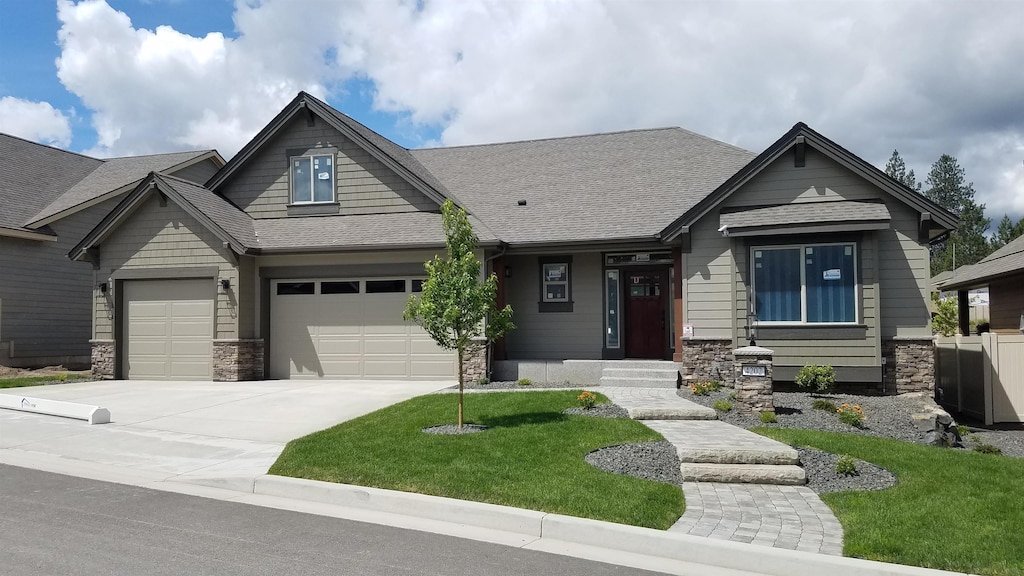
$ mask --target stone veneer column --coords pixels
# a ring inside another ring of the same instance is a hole
[[[263,370],[264,366],[264,341],[260,339],[240,339],[236,340],[213,340],[213,381],[237,381],[260,380],[264,378]]]
[[[90,340],[91,350],[91,376],[95,379],[113,379],[115,375],[116,348],[114,340]]]
[[[766,411],[774,412],[773,391],[773,350],[757,346],[746,346],[733,351],[734,360],[733,364],[734,386],[737,403],[746,411],[752,413],[758,413]],[[748,367],[748,374],[744,375],[744,367]]]
[[[901,394],[911,392],[933,392],[935,387],[935,359],[934,340],[929,337],[919,339],[896,339],[883,341],[882,352],[885,362],[883,380],[886,394]]]
[[[687,380],[708,381],[718,381],[727,386],[732,386],[733,376],[731,355],[733,347],[733,340],[707,340],[690,339],[680,340],[682,351],[682,365],[681,376]]]
[[[487,347],[483,346],[480,350],[471,354],[463,359],[463,368],[464,382],[468,383],[477,381],[488,375],[487,356]]]

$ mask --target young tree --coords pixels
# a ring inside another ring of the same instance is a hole
[[[885,173],[891,177],[914,191],[921,192],[921,184],[916,181],[914,170],[907,171],[905,163],[895,148],[885,167]]]
[[[497,278],[493,273],[485,280],[481,280],[481,264],[475,253],[478,241],[465,211],[447,199],[441,208],[443,229],[445,234],[447,253],[444,257],[439,255],[424,264],[429,278],[423,283],[421,294],[410,296],[404,315],[407,320],[415,320],[443,349],[456,351],[458,359],[458,428],[463,428],[464,361],[467,357],[484,349],[488,343],[500,337],[513,328],[511,307],[506,305],[501,311],[496,306]]]
[[[966,182],[965,171],[958,163],[955,157],[943,154],[933,165],[926,181],[928,188],[924,195],[961,218],[961,226],[944,241],[931,246],[931,269],[932,275],[964,265],[976,263],[990,253],[990,246],[984,234],[991,221],[984,216],[984,205],[975,203],[973,184]]]

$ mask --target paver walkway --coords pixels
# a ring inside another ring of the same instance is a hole
[[[701,482],[683,482],[682,487],[686,501],[686,512],[669,531],[711,538],[841,556],[843,532],[840,523],[814,491],[804,486],[789,486]],[[728,454],[741,456],[745,453],[758,452],[764,457],[784,462],[794,450],[780,443],[718,420],[704,420],[699,416],[692,420],[659,420],[643,419],[645,424],[661,433],[682,455],[705,461],[712,452],[720,452],[722,461],[729,461]],[[690,412],[695,404],[678,396],[673,389],[652,388],[598,387],[599,391],[634,415],[655,411],[669,414]]]

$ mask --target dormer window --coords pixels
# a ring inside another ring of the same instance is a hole
[[[291,186],[292,204],[328,203],[335,202],[335,187],[334,154],[311,153],[308,154],[290,157],[291,171]]]

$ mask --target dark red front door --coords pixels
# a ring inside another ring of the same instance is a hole
[[[629,282],[625,300],[626,325],[625,340],[627,358],[662,359],[666,353],[665,331],[666,333],[667,270],[660,269],[647,271],[626,271]]]

